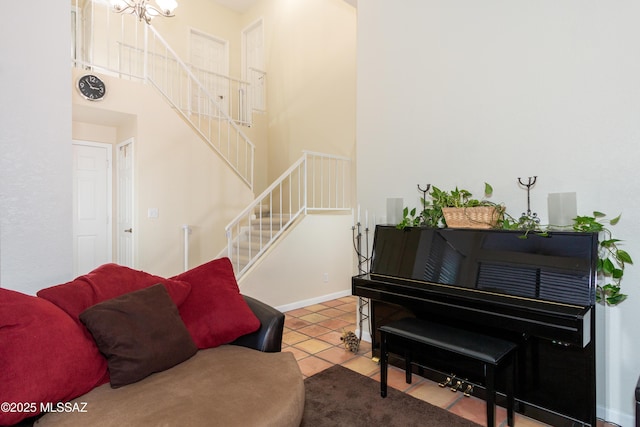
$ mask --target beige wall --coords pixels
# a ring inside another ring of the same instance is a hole
[[[183,224],[191,225],[193,231],[190,237],[190,266],[196,266],[217,256],[226,244],[225,225],[253,199],[253,194],[206,143],[199,138],[150,86],[103,76],[108,88],[108,94],[103,101],[95,103],[84,100],[74,90],[73,97],[74,109],[92,109],[92,113],[78,114],[73,126],[74,138],[98,142],[119,143],[130,137],[134,137],[135,179],[135,211],[134,235],[136,246],[134,267],[168,277],[182,271],[183,253]],[[148,208],[159,208],[159,219],[147,218]],[[82,73],[78,70],[74,70],[74,81]],[[102,126],[99,122],[102,118],[111,122]],[[93,123],[85,121],[92,116]]]
[[[342,0],[310,0],[300,1],[278,0],[262,0],[241,18],[245,27],[260,17],[264,18],[268,100],[269,180],[274,179],[301,156],[303,150],[315,151],[353,157],[355,144],[356,26],[356,10]]]
[[[153,25],[184,62],[188,63],[190,58],[189,41],[189,35],[192,29],[220,39],[228,41],[229,51],[229,72],[231,77],[242,79],[241,60],[241,32],[244,27],[241,14],[221,6],[211,0],[190,0],[179,3],[175,17],[168,19],[154,19]],[[268,166],[268,147],[267,120],[264,114],[254,114],[252,128],[243,127],[242,131],[249,137],[255,148],[254,190],[257,195],[270,184],[267,174]]]

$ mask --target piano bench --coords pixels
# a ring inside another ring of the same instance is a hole
[[[416,318],[405,318],[379,327],[381,335],[381,355],[380,359],[381,373],[381,396],[386,398],[387,390],[387,373],[389,350],[389,343],[396,339],[407,341],[413,345],[418,344],[422,347],[430,347],[453,353],[478,361],[482,363],[486,391],[487,413],[487,426],[495,426],[495,374],[497,370],[507,366],[511,368],[507,371],[510,375],[506,387],[508,426],[514,426],[514,409],[515,351],[518,345],[505,340]],[[405,355],[405,366],[408,384],[411,380],[411,354],[408,349]]]

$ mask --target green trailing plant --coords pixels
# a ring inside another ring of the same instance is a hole
[[[516,219],[504,211],[501,219],[498,221],[497,228],[507,230],[522,230],[524,233],[518,237],[525,240],[531,232],[532,232],[539,236],[546,237],[548,236],[548,232],[533,218],[527,215],[523,215]]]
[[[633,263],[631,256],[625,250],[620,249],[618,245],[623,240],[613,238],[611,231],[605,226],[605,222],[612,226],[619,222],[621,215],[609,220],[604,219],[606,214],[595,211],[592,216],[579,216],[574,219],[573,230],[581,232],[598,232],[602,238],[598,242],[599,248],[597,270],[600,275],[605,279],[605,284],[597,286],[597,300],[608,305],[617,305],[626,299],[628,295],[621,293],[621,281],[624,275],[625,266]]]
[[[526,239],[532,232],[537,236],[548,237],[548,226],[544,226],[534,219],[525,214],[517,219],[507,214],[503,206],[484,200],[473,199],[471,194],[468,190],[456,188],[448,192],[433,186],[429,194],[431,200],[420,199],[424,210],[418,212],[416,208],[410,209],[406,206],[403,211],[403,219],[396,227],[400,229],[413,226],[446,227],[442,212],[443,207],[497,206],[501,211],[501,216],[496,228],[507,230],[520,230],[524,232],[518,238]],[[613,237],[612,232],[606,225],[614,226],[619,222],[621,215],[609,220],[605,220],[606,214],[596,211],[590,216],[579,216],[573,219],[572,230],[579,232],[599,232],[597,271],[598,275],[603,279],[604,284],[597,284],[596,296],[597,302],[609,305],[616,305],[624,301],[628,296],[621,291],[621,282],[624,276],[625,267],[633,262],[629,253],[618,246],[623,241]],[[491,196],[493,189],[489,184],[485,182],[485,197]]]

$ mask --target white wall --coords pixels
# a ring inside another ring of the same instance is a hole
[[[3,2],[4,21],[0,30],[0,50],[2,54],[0,69],[0,84],[2,95],[0,121],[0,286],[32,293],[45,286],[69,280],[72,274],[71,153],[71,114],[69,69],[70,25],[69,7],[60,7],[62,3],[44,0]],[[46,71],[41,67],[47,64]]]
[[[517,177],[539,176],[531,197],[532,209],[547,221],[547,193],[577,191],[578,212],[586,215],[597,209],[613,217],[623,212],[622,220],[614,229],[616,236],[625,240],[624,249],[640,258],[640,200],[636,197],[637,165],[640,158],[640,58],[638,54],[640,3],[632,0],[620,0],[613,4],[594,0],[572,1],[431,0],[411,1],[370,0],[358,3],[358,55],[357,138],[358,198],[363,207],[384,217],[386,197],[403,197],[406,205],[418,206],[420,194],[415,185],[430,183],[446,189],[459,185],[481,196],[485,180],[494,186],[493,202],[504,202],[510,214],[517,217],[526,209],[526,192],[517,185]],[[622,286],[630,298],[618,307],[607,310],[606,347],[597,356],[608,364],[598,372],[599,416],[623,425],[633,424],[633,393],[640,369],[640,342],[634,327],[640,322],[640,270],[630,265]]]
[[[351,294],[351,277],[353,273],[353,253],[351,239],[351,215],[337,214],[333,215],[306,215],[278,245],[245,276],[241,280],[239,284],[241,292],[274,306],[289,309],[299,306],[300,301],[316,301],[334,298],[338,295],[342,296]]]

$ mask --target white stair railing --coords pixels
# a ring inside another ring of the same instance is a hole
[[[146,49],[146,74],[147,78],[191,125],[222,157],[230,166],[249,186],[253,189],[253,166],[255,147],[231,118],[219,102],[195,76],[190,69],[175,53],[162,38],[153,27],[148,27]]]
[[[225,228],[227,239],[227,255],[233,264],[237,279],[241,277],[273,244],[297,219],[311,211],[342,211],[350,209],[350,199],[351,171],[349,158],[305,151],[303,156],[297,161],[235,218]]]
[[[238,175],[252,190],[255,147],[242,131],[234,119],[227,103],[234,99],[238,117],[242,113],[242,120],[247,121],[247,113],[239,111],[239,106],[247,106],[245,82],[238,86],[239,80],[219,75],[217,80],[226,79],[228,88],[237,88],[237,95],[227,94],[224,105],[219,102],[220,98],[201,82],[153,27],[137,20],[133,15],[112,13],[108,2],[75,0],[72,4],[73,36],[72,62],[74,66],[92,70],[124,79],[147,81],[157,89],[171,105]]]

